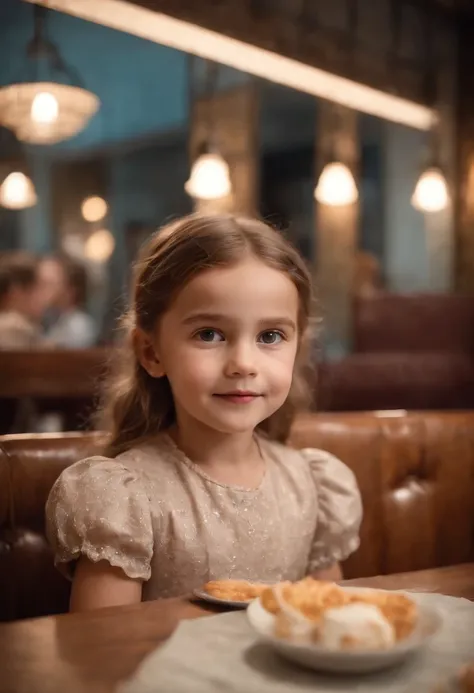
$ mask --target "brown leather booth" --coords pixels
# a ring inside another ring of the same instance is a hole
[[[356,297],[353,306],[353,352],[341,360],[319,364],[315,394],[315,404],[319,411],[362,411],[398,408],[410,410],[439,410],[474,409],[474,297],[452,294],[393,294],[381,292],[373,295]]]
[[[340,412],[403,409],[414,411],[425,410],[474,410],[474,357],[456,353],[425,353],[421,352],[403,353],[377,352],[351,354],[339,361],[320,363],[318,367],[314,393],[314,402],[317,410],[327,412]]]
[[[41,413],[50,412],[60,413],[63,417],[65,430],[81,430],[88,427],[90,415],[96,398],[99,393],[101,379],[106,374],[111,354],[109,350],[104,348],[73,350],[52,349],[32,351],[0,351],[0,433],[27,432],[34,430],[33,423],[36,416]]]
[[[344,564],[344,571],[347,578],[420,569],[453,564],[474,560],[474,412],[458,413],[418,413],[396,416],[389,412],[382,416],[371,414],[310,414],[297,418],[290,440],[295,447],[320,447],[334,453],[353,469],[359,481],[365,508],[360,550]],[[53,567],[51,555],[44,536],[44,505],[51,486],[63,468],[84,456],[98,450],[100,438],[96,433],[4,436],[0,441],[0,621],[61,612],[67,609],[69,585]]]
[[[356,353],[449,353],[462,353],[474,356],[474,297],[460,294],[440,294],[430,293],[396,294],[381,292],[370,296],[357,297],[354,301],[353,348]]]

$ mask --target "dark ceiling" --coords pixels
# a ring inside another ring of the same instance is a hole
[[[468,14],[474,14],[474,0],[430,0],[428,2],[443,8],[443,9],[447,9],[459,15]]]

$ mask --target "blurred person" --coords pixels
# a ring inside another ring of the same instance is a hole
[[[34,348],[42,344],[42,339],[40,323],[47,306],[47,301],[39,278],[38,267],[38,262],[35,256],[29,253],[21,251],[3,253],[0,257],[0,350],[18,350]]]
[[[48,341],[61,348],[70,349],[79,349],[92,347],[97,342],[97,329],[94,319],[84,310],[87,301],[88,283],[87,271],[84,265],[66,256],[43,258],[39,270],[40,278],[50,306],[46,336]]]
[[[358,251],[356,254],[354,284],[354,292],[356,296],[365,297],[370,297],[379,293],[383,288],[383,283],[381,275],[380,263],[375,255],[366,251]]]

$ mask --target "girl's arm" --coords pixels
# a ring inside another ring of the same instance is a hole
[[[336,563],[328,568],[320,570],[315,571],[312,577],[319,580],[324,580],[336,582],[341,581],[343,578],[342,571],[339,563]]]
[[[115,606],[140,603],[142,594],[142,582],[138,580],[127,577],[121,569],[110,565],[107,561],[101,561],[94,563],[85,557],[80,557],[75,570],[70,601],[70,612],[77,612],[86,611],[104,607]]]

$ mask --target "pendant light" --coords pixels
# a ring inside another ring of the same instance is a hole
[[[24,159],[21,155],[21,149],[18,142],[12,133],[6,129],[2,129],[0,135],[2,147],[1,148],[7,157],[4,161],[0,161],[0,206],[12,210],[19,210],[36,205],[37,197],[34,185],[28,174],[26,163]]]
[[[70,138],[82,130],[99,108],[100,103],[98,97],[84,88],[77,72],[63,60],[57,47],[46,37],[45,22],[48,10],[36,4],[33,9],[34,15],[34,34],[27,46],[25,65],[15,81],[0,89],[0,123],[14,132],[18,140],[33,144],[52,144]]]
[[[330,206],[343,206],[352,204],[356,202],[358,198],[358,192],[354,177],[348,166],[340,162],[333,161],[325,165],[317,184],[315,191],[315,197],[318,202]]]
[[[6,176],[0,186],[0,206],[14,210],[19,210],[33,206],[37,203],[37,198],[34,186],[32,180],[23,172],[19,170],[14,170]]]
[[[353,173],[348,165],[339,160],[337,155],[341,116],[339,106],[334,106],[334,120],[330,136],[331,140],[329,149],[330,155],[320,175],[314,191],[314,198],[321,204],[329,206],[347,206],[355,203],[358,199],[359,194]]]
[[[224,198],[231,194],[232,188],[228,164],[220,152],[215,139],[216,134],[214,116],[215,109],[213,99],[217,90],[218,64],[207,60],[205,64],[206,72],[206,91],[207,108],[204,139],[198,150],[198,155],[192,166],[189,178],[185,184],[185,190],[193,199],[210,201]],[[192,82],[193,73],[192,68],[190,78]],[[192,61],[191,65],[196,64]]]
[[[314,198],[321,204],[334,207],[353,205],[358,199],[359,195],[354,176],[349,166],[341,160],[338,155],[340,147],[339,138],[342,127],[342,107],[334,103],[333,108],[334,117],[331,130],[329,134],[331,140],[329,144],[329,157],[320,175],[314,191]],[[357,0],[346,0],[347,45],[346,52],[347,70],[349,75],[353,64],[357,40],[358,15],[359,11]]]
[[[216,148],[214,151],[210,146],[206,144],[192,166],[189,179],[185,182],[185,189],[188,194],[195,199],[210,200],[219,199],[228,196],[232,191],[228,164]]]
[[[439,122],[435,120],[431,127],[428,148],[428,153],[426,165],[415,186],[411,199],[411,203],[414,208],[424,213],[433,213],[442,211],[449,205],[450,199],[447,181],[441,164]],[[440,67],[437,63],[433,32],[432,21],[429,17],[425,17],[425,45],[426,67],[425,80],[426,100],[429,106],[436,112],[437,100],[437,74]]]
[[[415,187],[411,200],[412,206],[422,212],[428,213],[441,211],[447,207],[449,203],[449,194],[446,179],[441,168],[436,166],[432,166],[424,170],[420,176]]]

